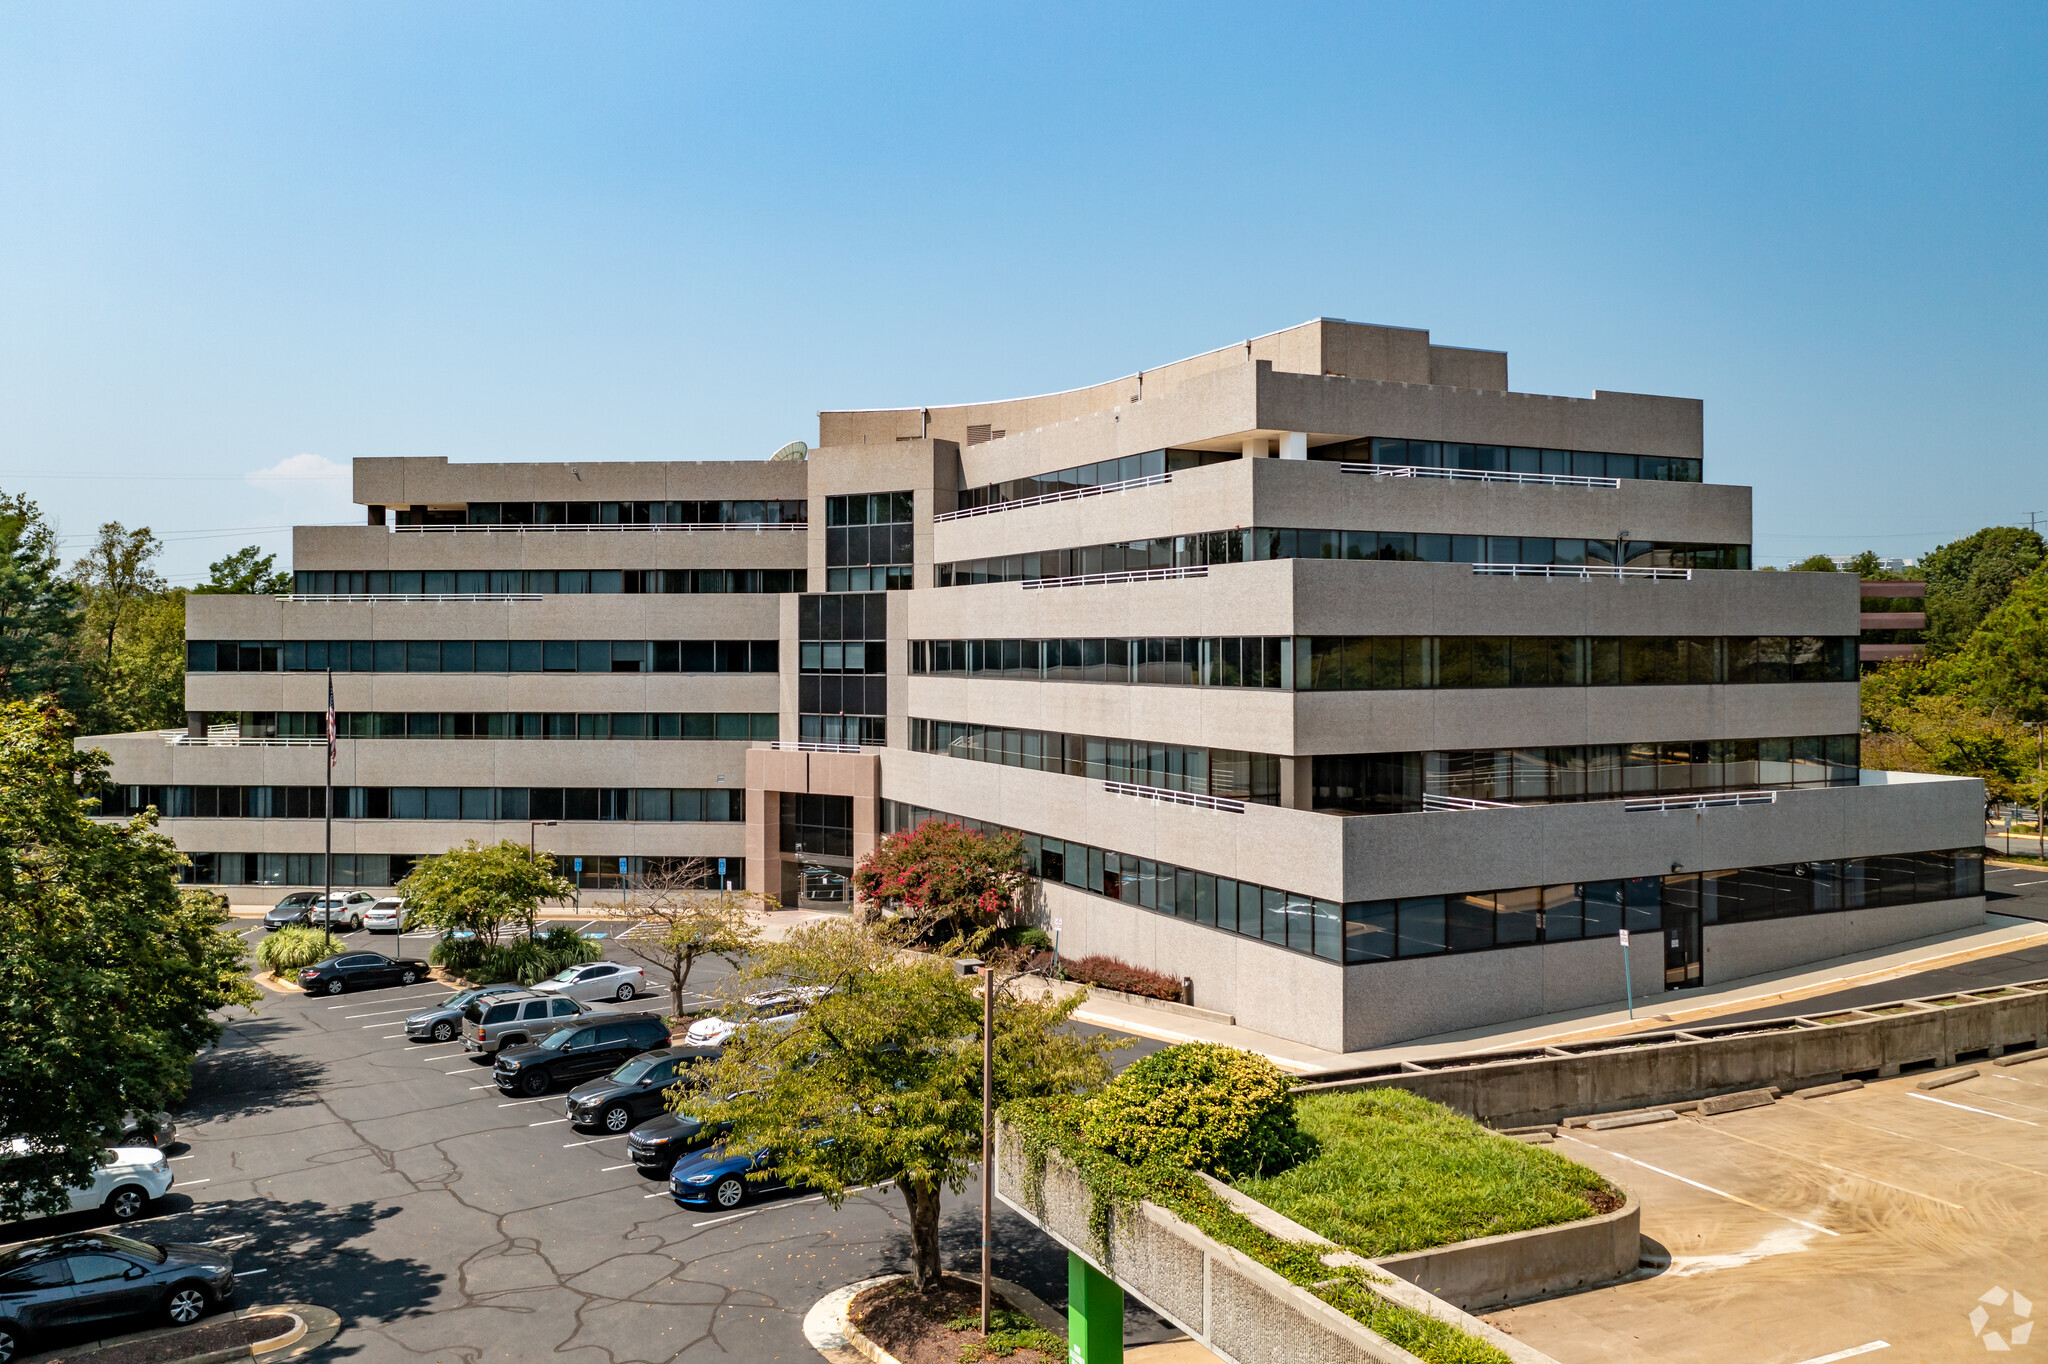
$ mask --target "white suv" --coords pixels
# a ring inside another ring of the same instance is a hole
[[[344,927],[351,932],[362,929],[365,913],[377,900],[367,892],[351,892],[337,892],[316,901],[306,917],[309,926],[330,928]]]
[[[149,1203],[165,1195],[174,1183],[167,1158],[157,1148],[124,1146],[102,1151],[98,1168],[89,1184],[75,1186],[69,1191],[70,1211],[104,1208],[118,1221],[127,1222],[141,1215]],[[6,1149],[16,1156],[28,1154],[27,1140],[15,1138]]]

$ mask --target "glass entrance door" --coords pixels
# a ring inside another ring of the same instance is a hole
[[[1701,915],[1698,909],[1673,906],[1667,898],[1663,911],[1663,934],[1665,945],[1665,984],[1667,990],[1695,988],[1702,984],[1701,957]]]

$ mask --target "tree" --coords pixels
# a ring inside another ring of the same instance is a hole
[[[86,597],[87,629],[106,674],[111,678],[114,665],[115,641],[129,609],[137,599],[165,590],[166,584],[152,564],[161,551],[161,544],[147,526],[130,531],[117,522],[104,523],[92,548],[74,564],[73,576]]]
[[[726,1045],[722,1058],[698,1068],[704,1083],[671,1099],[677,1110],[733,1125],[725,1140],[733,1150],[773,1150],[776,1169],[788,1182],[817,1190],[836,1208],[854,1187],[895,1182],[909,1209],[913,1279],[926,1292],[941,1280],[938,1228],[942,1192],[958,1193],[980,1157],[982,1132],[981,1002],[976,980],[961,976],[946,959],[907,953],[869,927],[841,921],[800,928],[781,943],[764,944],[757,959],[733,978],[735,989],[750,979],[829,989],[801,1018],[784,1026],[743,1028]],[[1062,1027],[1083,996],[1004,1002],[996,1013],[994,1076],[997,1103],[1092,1091],[1107,1079],[1110,1038],[1073,1036]]]
[[[79,607],[78,588],[61,577],[55,534],[34,502],[25,497],[0,493],[0,699],[21,700],[48,693],[69,710],[84,706],[87,694],[76,648]]]
[[[620,939],[622,947],[670,975],[672,1004],[680,1008],[693,966],[702,958],[717,958],[734,967],[757,948],[761,932],[750,916],[753,909],[765,907],[766,897],[757,892],[704,888],[718,879],[706,859],[687,859],[642,877],[636,888],[640,898],[635,913],[639,921],[633,936]]]
[[[927,820],[912,831],[888,835],[859,863],[852,880],[858,896],[871,905],[894,904],[901,910],[903,938],[910,943],[937,943],[959,938],[986,937],[989,929],[1007,926],[1029,883],[1023,862],[1021,835],[1010,833],[985,836],[948,821]]]
[[[1870,550],[1866,550],[1854,555],[1847,566],[1847,571],[1854,573],[1861,578],[1896,580],[1896,575],[1883,568],[1876,553]]]
[[[1791,566],[1791,571],[1803,571],[1834,572],[1839,571],[1831,558],[1823,554],[1813,554]]]
[[[2036,771],[2043,767],[2040,735],[2048,720],[2048,582],[2038,575],[2020,584],[1981,624],[1971,639],[1967,654],[1976,667],[1989,696],[2021,720],[2036,727]]]
[[[213,1010],[256,1002],[240,939],[223,931],[224,907],[214,895],[179,891],[180,854],[149,812],[118,824],[89,817],[107,780],[108,760],[102,751],[74,749],[72,717],[56,707],[17,701],[0,705],[0,1133],[28,1142],[27,1153],[0,1164],[0,1221],[68,1208],[67,1187],[89,1179],[105,1144],[118,1135],[125,1114],[155,1112],[188,1092],[194,1056],[220,1036]]]
[[[293,590],[293,577],[288,571],[275,571],[276,554],[261,552],[260,546],[247,546],[209,565],[210,575],[207,582],[192,589],[195,593],[208,594],[277,595],[288,594]]]
[[[487,845],[471,840],[445,853],[422,858],[395,890],[405,899],[408,921],[448,931],[464,930],[495,942],[506,922],[522,921],[526,938],[534,937],[539,905],[544,901],[570,899],[575,888],[555,872],[552,854],[533,855],[527,847],[510,840]]]
[[[2020,581],[2039,570],[2048,554],[2041,535],[2028,528],[1993,526],[1936,549],[1921,559],[1920,568],[1927,583],[1925,640],[1931,653],[1949,653],[1961,648],[1984,619],[1997,608]]]

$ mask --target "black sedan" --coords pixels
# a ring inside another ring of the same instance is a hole
[[[556,1030],[540,1041],[499,1049],[492,1077],[501,1091],[532,1096],[543,1094],[556,1083],[606,1075],[639,1053],[669,1045],[669,1028],[660,1017],[644,1014],[626,1015],[595,1015]]]
[[[712,1142],[727,1131],[730,1124],[720,1123],[708,1128],[698,1118],[665,1112],[634,1127],[628,1135],[627,1144],[629,1158],[641,1173],[666,1176],[679,1158]]]
[[[394,985],[409,986],[428,976],[428,963],[417,959],[393,958],[370,952],[351,952],[332,957],[299,971],[299,984],[308,993],[338,994],[349,989]]]
[[[718,1058],[722,1048],[661,1048],[633,1058],[606,1077],[578,1085],[567,1096],[566,1113],[574,1126],[599,1128],[612,1133],[624,1132],[635,1123],[665,1111],[666,1090],[677,1081],[688,1082],[688,1070],[698,1062]]]
[[[210,1308],[230,1302],[235,1284],[231,1257],[203,1246],[144,1242],[102,1231],[25,1242],[0,1253],[0,1364],[19,1359],[30,1339],[51,1331],[125,1318],[152,1318],[171,1326],[190,1325]]]

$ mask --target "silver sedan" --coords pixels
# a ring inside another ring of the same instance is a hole
[[[629,1001],[649,989],[641,967],[600,961],[568,968],[551,978],[532,987],[537,993],[561,995],[584,1001],[608,1000]]]

